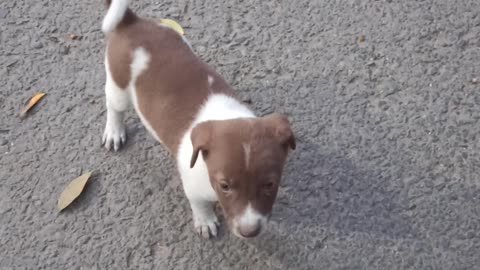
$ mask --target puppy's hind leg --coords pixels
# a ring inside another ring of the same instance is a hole
[[[130,96],[128,90],[118,87],[111,75],[108,65],[108,59],[105,60],[106,72],[106,80],[105,89],[106,99],[107,117],[105,129],[102,140],[102,143],[108,151],[112,146],[116,152],[126,140],[126,132],[125,125],[123,120],[125,111],[128,109],[130,102]]]

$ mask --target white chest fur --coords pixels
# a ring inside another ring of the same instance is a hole
[[[255,117],[252,111],[242,104],[233,98],[223,95],[211,95],[197,115],[190,128],[182,138],[179,146],[177,158],[178,167],[185,192],[190,201],[216,201],[217,197],[210,183],[207,167],[201,155],[199,157],[194,167],[190,169],[190,160],[192,155],[193,149],[190,136],[194,126],[202,122],[212,120],[222,120],[238,118],[246,118]]]

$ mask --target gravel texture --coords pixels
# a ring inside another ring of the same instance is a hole
[[[243,0],[209,1],[202,0],[132,1],[136,13],[153,18],[173,18],[183,25],[195,51],[229,80],[244,100],[260,115],[276,111],[287,113],[292,120],[298,147],[289,160],[269,231],[255,240],[243,241],[233,236],[223,226],[217,239],[206,241],[194,233],[190,210],[171,157],[145,130],[132,110],[127,117],[129,142],[121,152],[111,154],[99,146],[105,121],[103,56],[104,36],[99,29],[105,10],[102,1],[0,0],[0,269],[399,269],[480,269],[480,2],[476,0],[400,1]],[[96,172],[81,198],[65,211],[58,214],[56,207],[58,195],[69,181],[90,169]],[[18,116],[21,104],[37,90],[48,93],[23,121]],[[68,39],[71,33],[79,36],[74,40]]]

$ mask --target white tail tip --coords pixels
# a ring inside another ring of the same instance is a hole
[[[104,33],[108,33],[114,31],[115,29],[122,20],[124,17],[128,7],[129,1],[130,0],[112,0],[111,4],[104,19],[102,23],[102,30]]]

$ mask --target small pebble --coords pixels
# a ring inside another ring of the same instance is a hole
[[[147,188],[144,193],[144,196],[147,197],[153,194],[153,191],[149,188]]]
[[[244,99],[242,100],[243,102],[248,104],[252,104],[252,100],[249,98]]]
[[[39,49],[43,48],[43,44],[39,42],[37,42],[33,44],[33,48],[35,49]]]
[[[69,47],[65,46],[61,46],[60,51],[59,49],[60,54],[65,55],[67,55],[69,52]]]
[[[197,49],[198,52],[201,53],[205,52],[206,50],[207,49],[203,46],[198,46]]]
[[[8,11],[4,9],[0,9],[0,18],[6,18],[6,17],[8,13]]]

